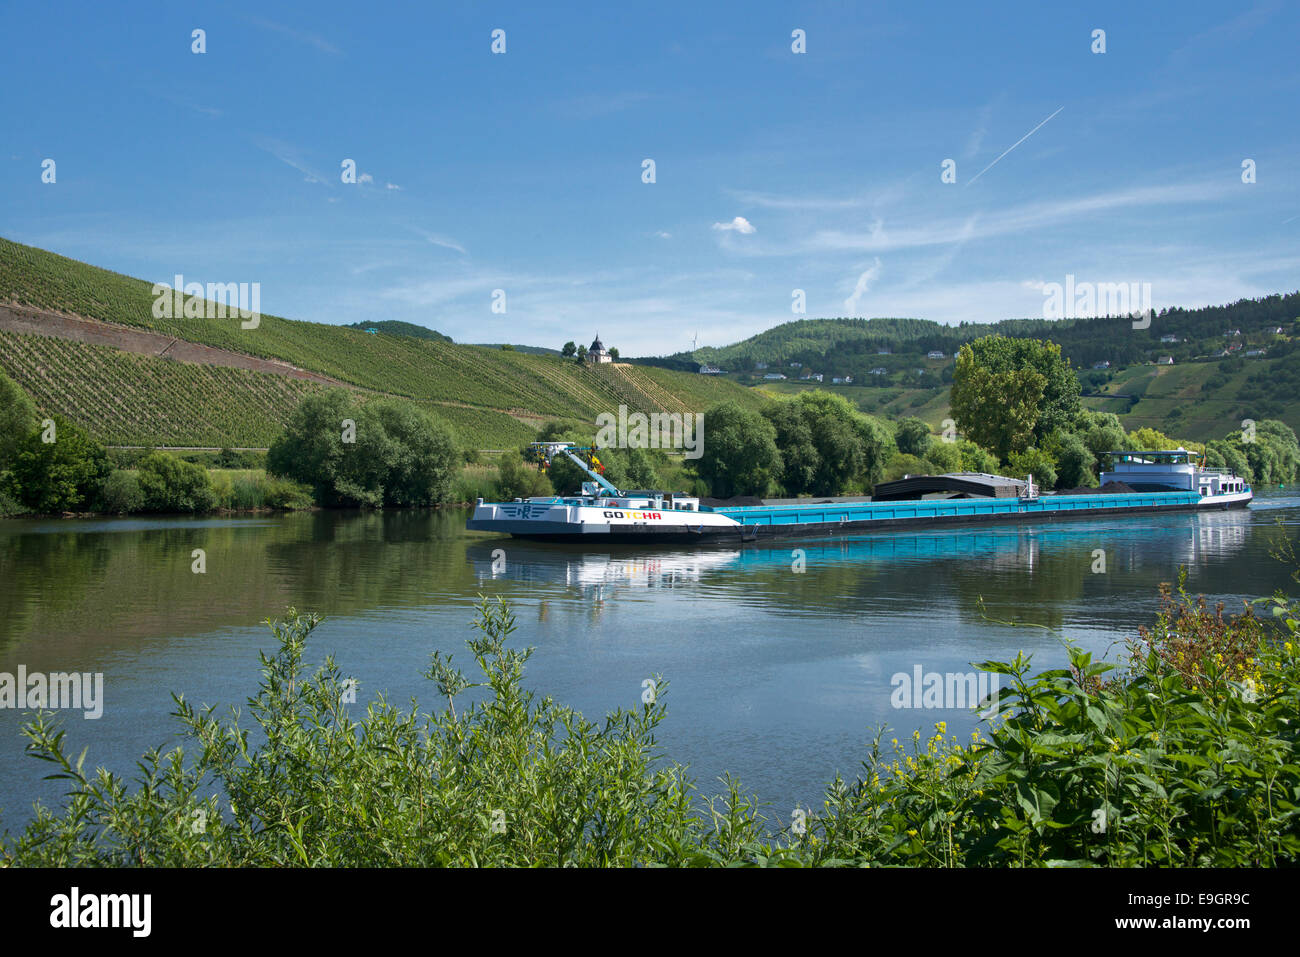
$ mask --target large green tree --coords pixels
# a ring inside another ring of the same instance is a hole
[[[1097,460],[1080,436],[1075,433],[1055,433],[1049,446],[1056,463],[1058,488],[1067,489],[1095,486],[1097,484],[1096,469]]]
[[[788,495],[833,495],[861,489],[879,479],[894,448],[893,434],[886,425],[861,413],[843,396],[821,390],[804,391],[793,399],[777,399],[763,407],[762,414],[775,428],[777,445],[784,462],[778,481]]]
[[[31,510],[43,513],[83,510],[94,506],[102,483],[110,471],[105,450],[80,426],[56,414],[50,417],[51,427],[38,427],[19,440],[12,454],[6,480],[6,492]]]
[[[1074,431],[1081,439],[1084,445],[1094,458],[1094,464],[1103,462],[1108,452],[1124,450],[1127,445],[1127,436],[1117,416],[1112,413],[1097,412],[1089,410],[1082,410],[1076,419]]]
[[[1295,431],[1280,420],[1264,419],[1254,424],[1253,431],[1235,431],[1222,440],[1211,441],[1207,447],[1207,462],[1211,465],[1233,468],[1239,475],[1262,486],[1291,483],[1300,479],[1300,449]]]
[[[35,405],[17,383],[0,371],[0,471],[4,470],[11,459],[19,443],[37,426],[37,411]]]
[[[694,464],[697,472],[709,485],[713,494],[720,497],[767,494],[782,472],[783,460],[776,444],[776,433],[771,423],[759,413],[744,408],[732,401],[710,408],[704,415],[704,434],[702,455]]]
[[[776,399],[767,404],[762,411],[763,416],[773,425],[777,447],[782,453],[783,466],[778,481],[787,495],[795,496],[812,490],[820,467],[821,457],[813,439],[813,432],[807,406],[788,399]]]
[[[317,503],[325,505],[337,504],[335,481],[343,471],[343,460],[348,448],[342,440],[345,420],[354,421],[355,405],[349,393],[342,389],[328,389],[318,393],[306,396],[291,415],[285,430],[272,444],[268,451],[266,468],[269,473],[287,477],[311,486]]]
[[[927,423],[918,418],[908,417],[900,420],[897,424],[895,430],[895,441],[899,452],[925,458],[932,441],[931,431]]]
[[[1006,459],[1010,453],[1043,443],[1055,430],[1068,428],[1079,412],[1079,382],[1068,361],[1062,357],[1059,345],[1038,339],[1013,339],[1001,336],[985,336],[961,347],[954,370],[951,403],[954,417],[962,433]]]
[[[961,432],[979,445],[989,449],[1004,461],[1012,452],[1024,450],[1031,444],[1045,385],[1045,378],[1031,369],[994,372],[979,365],[969,347],[963,347],[958,357],[950,401],[953,416]]]
[[[461,460],[451,428],[423,409],[400,400],[374,399],[365,402],[343,390],[331,389],[305,397],[267,454],[267,471],[310,485],[319,504],[333,506],[433,505],[447,500]]]
[[[363,407],[360,423],[377,425],[392,445],[383,478],[384,504],[403,506],[431,505],[447,501],[460,467],[460,457],[455,436],[450,427],[430,413],[410,403],[391,399],[368,401]]]

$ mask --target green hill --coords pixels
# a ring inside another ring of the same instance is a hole
[[[1300,335],[1300,292],[1196,309],[1167,309],[1151,317],[1148,328],[1134,330],[1132,319],[1110,317],[1060,320],[1016,319],[986,324],[943,325],[929,320],[898,318],[850,319],[805,319],[784,323],[742,341],[720,348],[705,348],[660,359],[641,360],[672,368],[693,369],[705,361],[742,377],[767,370],[791,374],[791,363],[800,363],[796,375],[807,369],[828,377],[850,375],[863,385],[876,367],[886,370],[871,381],[913,389],[918,368],[941,378],[961,344],[986,335],[1051,339],[1077,369],[1087,370],[1104,361],[1117,368],[1154,361],[1161,356],[1171,356],[1179,364],[1199,358],[1209,359],[1228,347],[1242,353],[1259,347],[1272,357],[1287,353],[1291,340]],[[943,353],[943,359],[928,359],[930,352]]]
[[[376,330],[376,334],[381,333],[391,335],[405,336],[436,341],[452,342],[451,338],[429,328],[415,324],[397,320],[383,320],[370,322],[360,322],[348,324],[348,328],[359,329],[368,333],[372,329]]]
[[[919,319],[815,319],[786,323],[728,347],[599,366],[582,365],[540,348],[459,345],[432,329],[396,321],[334,325],[263,315],[256,329],[243,329],[238,319],[154,318],[152,284],[0,238],[0,304],[17,304],[163,334],[183,341],[295,366],[362,390],[411,399],[453,423],[467,446],[499,449],[526,441],[547,418],[587,423],[622,404],[639,411],[699,411],[728,398],[755,407],[768,396],[821,387],[843,394],[863,411],[889,418],[917,416],[937,427],[947,415],[954,352],[965,342],[990,332],[1057,341],[1080,372],[1087,407],[1118,413],[1128,429],[1146,426],[1198,441],[1223,436],[1247,418],[1300,422],[1300,292],[1193,310],[1167,310],[1152,318],[1150,329],[1134,330],[1130,319],[1024,320],[950,326]],[[328,386],[270,373],[199,365],[38,335],[0,331],[0,365],[33,395],[44,411],[68,414],[109,444],[266,445],[305,391]],[[728,368],[728,377],[696,375],[700,361]],[[792,378],[764,382],[759,362]],[[824,374],[823,384],[797,379],[810,370]],[[851,376],[853,385],[831,385],[831,376]],[[1151,364],[1159,354],[1174,357],[1173,366]],[[1104,359],[1111,369],[1090,368]]]
[[[454,344],[447,339],[371,333],[355,328],[262,315],[256,328],[243,329],[238,318],[155,318],[153,284],[0,238],[0,301],[146,330],[235,353],[287,363],[361,389],[415,400],[452,422],[467,446],[496,449],[528,439],[545,419],[560,418],[593,424],[598,413],[616,411],[620,403],[640,411],[696,411],[725,397],[756,406],[762,398],[733,383],[710,381],[698,375],[617,365],[587,366],[550,356]],[[208,369],[153,356],[136,356],[103,347],[25,334],[5,333],[0,363],[48,411],[65,412],[88,425],[97,436],[114,444],[153,444],[165,436],[168,444],[257,445],[281,423],[306,385],[259,373],[231,377],[224,374],[243,370]],[[114,412],[109,395],[118,395],[141,411],[129,417]],[[249,394],[234,399],[241,387]]]
[[[1117,414],[1127,431],[1149,426],[1167,434],[1202,442],[1238,431],[1244,419],[1278,419],[1300,428],[1300,364],[1292,354],[1275,357],[1233,358],[1168,366],[1142,364],[1115,371],[1095,390],[1086,391],[1081,400],[1086,408]],[[938,431],[943,420],[949,416],[949,386],[910,388],[893,386],[823,385],[794,381],[766,383],[756,388],[771,394],[791,394],[811,388],[822,388],[844,395],[862,411],[890,419],[912,416],[923,419]]]
[[[1087,407],[1119,414],[1127,429],[1147,426],[1200,441],[1221,436],[1239,429],[1243,419],[1280,419],[1294,426],[1300,422],[1300,363],[1293,354],[1274,357],[1231,358],[1169,366],[1141,365],[1120,370],[1095,393],[1084,397]]]
[[[537,355],[560,356],[560,350],[543,347],[523,345],[521,344],[509,344],[511,350]],[[505,344],[499,343],[475,343],[474,345],[483,348],[501,350]]]
[[[1201,442],[1238,429],[1242,419],[1275,418],[1300,424],[1300,292],[1192,310],[1170,309],[1153,316],[1148,329],[1133,329],[1131,318],[1021,320],[951,326],[916,319],[816,319],[788,322],[729,346],[645,361],[669,368],[697,368],[703,361],[727,370],[727,379],[779,395],[820,387],[845,395],[862,411],[890,418],[917,416],[937,427],[948,414],[948,397],[956,353],[964,343],[988,334],[1048,339],[1059,344],[1080,375],[1087,407],[1119,414],[1126,428],[1151,427]],[[821,383],[798,378],[812,371],[824,375]],[[852,376],[853,384],[834,385],[831,378]],[[1173,358],[1174,365],[1155,365],[1161,356]],[[786,380],[764,380],[764,376],[780,372]]]

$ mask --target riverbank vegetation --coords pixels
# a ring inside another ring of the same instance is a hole
[[[134,782],[103,769],[90,773],[50,714],[40,714],[25,726],[29,752],[69,787],[61,808],[41,808],[25,830],[0,840],[0,863],[16,866],[697,866],[701,865],[1146,866],[1269,867],[1300,861],[1300,772],[1294,716],[1300,706],[1300,651],[1295,607],[1278,597],[1271,616],[1224,615],[1177,589],[1167,590],[1158,620],[1131,640],[1128,659],[1118,670],[1071,646],[1068,667],[1032,673],[1028,658],[977,665],[1005,676],[997,713],[965,742],[948,734],[944,723],[901,744],[882,730],[873,737],[856,781],[832,780],[818,808],[768,809],[729,777],[718,795],[703,799],[684,769],[664,758],[654,741],[666,714],[668,683],[662,680],[640,704],[593,721],[523,686],[530,650],[510,646],[514,615],[505,604],[481,601],[470,646],[473,676],[435,652],[426,675],[444,703],[437,710],[401,709],[380,698],[361,710],[348,702],[352,685],[331,659],[309,671],[305,649],[321,619],[293,611],[270,623],[278,648],[261,656],[261,683],[246,709],[255,728],[174,695],[175,713],[190,748],[146,753]]]
[[[1275,419],[1245,420],[1240,430],[1205,444],[1172,437],[1149,427],[1126,432],[1117,416],[1081,407],[1079,378],[1054,343],[1032,339],[986,336],[960,347],[952,387],[952,417],[937,436],[922,419],[906,417],[890,422],[859,412],[843,395],[810,389],[751,410],[728,402],[705,412],[706,436],[702,456],[692,467],[708,495],[809,496],[869,494],[874,483],[907,475],[961,471],[990,472],[1021,478],[1032,475],[1039,487],[1064,491],[1097,486],[1110,451],[1186,449],[1203,456],[1207,466],[1233,469],[1241,477],[1264,486],[1291,484],[1300,478],[1300,443],[1293,428]]]
[[[147,449],[106,450],[83,427],[56,414],[40,421],[35,406],[16,384],[0,375],[0,515],[87,513],[127,514],[142,513],[199,514],[222,511],[348,506],[372,507],[445,504],[454,501],[465,483],[460,469],[466,464],[451,428],[418,406],[379,398],[364,399],[344,390],[325,390],[304,396],[267,454],[234,451],[173,453]]]
[[[717,497],[867,495],[877,482],[917,474],[969,471],[1033,477],[1040,487],[1061,490],[1095,487],[1112,449],[1157,450],[1183,447],[1204,456],[1206,465],[1229,468],[1258,486],[1286,485],[1300,478],[1300,444],[1293,429],[1277,419],[1244,420],[1242,430],[1204,444],[1173,438],[1149,427],[1126,432],[1116,415],[1082,409],[1079,381],[1058,347],[1047,341],[987,336],[961,347],[953,380],[953,417],[938,436],[920,419],[907,417],[892,422],[864,414],[839,394],[815,389],[753,405],[730,400],[707,408],[695,458],[645,448],[603,449],[599,456],[607,478],[620,488],[659,488]],[[227,469],[267,465],[262,479],[210,476],[205,484],[193,469],[151,453],[147,468],[139,468],[149,450],[105,452],[89,431],[57,414],[38,422],[36,407],[18,385],[0,374],[0,514],[187,512],[256,508],[423,506],[574,492],[586,477],[566,460],[555,460],[545,475],[523,461],[523,446],[509,449],[489,468],[476,468],[478,452],[462,450],[452,421],[414,402],[326,388],[304,393],[266,455],[233,452],[184,454],[194,465]],[[578,420],[557,418],[542,426],[536,439],[594,445],[593,427]]]
[[[452,483],[462,461],[452,430],[432,415],[414,406],[385,399],[365,400],[338,390],[305,397],[267,453],[267,471],[311,487],[317,503],[323,506],[424,506],[446,503],[450,498]]]

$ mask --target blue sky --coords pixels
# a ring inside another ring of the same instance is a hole
[[[1300,287],[1300,11],[1295,4],[1117,3],[1064,11],[1054,4],[881,3],[411,4],[258,3],[108,4],[9,4],[0,85],[0,235],[153,281],[260,282],[263,312],[333,323],[392,318],[424,324],[465,342],[508,341],[555,347],[596,334],[628,354],[661,354],[737,340],[792,318],[792,290],[805,290],[808,316],[911,316],[951,323],[1042,315],[1044,282],[1150,282],[1154,307],[1225,302]],[[341,183],[341,161],[351,158],[362,182]],[[191,53],[192,29],[206,30],[206,54]],[[493,289],[506,290],[506,314],[491,312]],[[506,53],[491,53],[492,30],[505,29]],[[43,159],[55,159],[57,182],[41,183]],[[805,30],[807,53],[792,53],[792,30]],[[940,182],[944,159],[956,162],[956,184]],[[1242,160],[1255,160],[1257,182],[1242,183]],[[641,182],[645,158],[655,160],[656,183]],[[1105,53],[1092,53],[1094,29],[1105,29]]]

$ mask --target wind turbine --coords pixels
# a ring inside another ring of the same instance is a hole
[[[696,351],[697,347],[698,337],[698,330],[692,338],[692,352]]]

